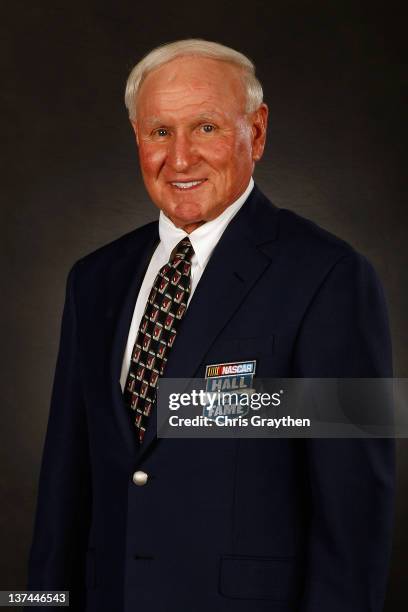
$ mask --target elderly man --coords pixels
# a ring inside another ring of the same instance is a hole
[[[70,590],[73,610],[93,612],[378,612],[382,610],[390,548],[394,485],[393,444],[388,440],[190,439],[157,439],[155,394],[159,377],[204,377],[206,365],[255,361],[257,377],[379,377],[392,375],[389,333],[382,290],[370,264],[347,244],[290,211],[275,208],[254,184],[251,174],[264,149],[268,113],[252,63],[240,53],[216,43],[188,39],[154,49],[131,71],[126,90],[126,102],[136,139],[143,178],[151,200],[160,210],[159,221],[139,228],[78,261],[69,274],[58,357],[40,481],[38,506],[29,570],[30,589]]]

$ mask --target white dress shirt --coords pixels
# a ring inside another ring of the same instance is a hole
[[[176,227],[170,219],[161,211],[159,218],[159,231],[160,241],[151,259],[139,292],[134,311],[122,364],[120,382],[123,392],[130,365],[131,356],[140,324],[153,283],[160,269],[167,263],[174,248],[183,238],[189,237],[194,250],[194,254],[191,260],[191,289],[187,305],[187,307],[213,251],[227,226],[232,219],[247,199],[254,185],[252,176],[247,188],[235,202],[230,205],[216,218],[203,224],[189,234],[182,229]]]

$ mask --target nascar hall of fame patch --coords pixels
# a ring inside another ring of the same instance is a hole
[[[218,423],[224,416],[232,419],[242,417],[248,414],[249,410],[249,402],[244,400],[253,392],[252,385],[256,367],[256,359],[251,361],[233,362],[207,365],[205,373],[206,387],[206,392],[212,400],[203,407],[203,416],[213,420],[217,419]]]

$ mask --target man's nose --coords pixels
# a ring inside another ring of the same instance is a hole
[[[198,159],[198,153],[195,145],[190,136],[184,133],[180,133],[174,135],[168,149],[167,162],[176,172],[184,172],[196,163]]]

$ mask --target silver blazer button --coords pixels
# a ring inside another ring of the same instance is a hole
[[[138,486],[142,486],[146,484],[148,479],[148,474],[142,471],[136,471],[133,475],[132,479],[134,484]]]

